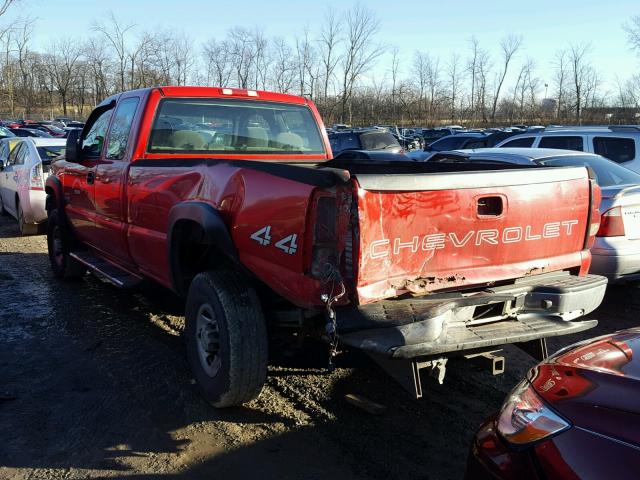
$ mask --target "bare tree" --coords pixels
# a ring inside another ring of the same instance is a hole
[[[400,62],[399,55],[400,50],[397,46],[393,46],[391,50],[391,68],[392,88],[391,92],[392,112],[392,123],[395,124],[397,123],[397,109],[396,111],[397,103],[397,91],[399,71]]]
[[[575,99],[575,116],[576,122],[580,125],[582,121],[582,112],[584,97],[584,88],[589,76],[592,74],[592,68],[588,61],[588,55],[591,49],[590,44],[572,44],[568,52],[570,68],[574,91]]]
[[[253,49],[253,45],[251,32],[241,27],[235,27],[228,31],[230,53],[233,66],[236,76],[236,83],[238,87],[248,89],[253,64],[255,60],[255,53]]]
[[[218,86],[224,87],[229,85],[230,78],[232,74],[232,68],[230,46],[226,41],[218,42],[214,39],[210,39],[204,46],[204,54],[207,65],[208,76],[207,83],[212,83]]]
[[[568,56],[566,50],[563,49],[556,52],[553,63],[554,71],[554,78],[557,90],[556,93],[556,117],[560,119],[565,100],[566,92],[565,93],[568,73]]]
[[[491,121],[495,122],[496,111],[501,91],[508,72],[509,66],[514,56],[520,48],[522,44],[522,37],[511,34],[501,40],[500,45],[502,56],[502,70],[500,71],[496,87],[494,92],[492,109],[491,114]]]
[[[77,75],[77,66],[81,53],[78,43],[75,39],[65,38],[52,43],[50,51],[47,55],[46,67],[51,78],[52,82],[60,97],[62,103],[63,113],[66,117],[68,113],[68,98],[70,90]]]
[[[627,34],[628,41],[632,49],[636,51],[637,54],[640,54],[640,15],[634,15],[629,21],[623,24],[623,29]]]
[[[470,110],[472,117],[472,126],[475,126],[475,110],[474,106],[476,91],[477,70],[477,66],[480,53],[479,41],[474,35],[469,39],[471,53],[467,63],[467,71],[471,81],[470,104]]]
[[[352,120],[351,101],[356,84],[367,69],[371,68],[383,52],[383,48],[374,44],[374,39],[380,28],[379,22],[372,12],[360,4],[356,4],[352,9],[347,12],[345,21],[346,25],[346,41],[345,52],[342,58],[343,75],[341,101],[342,105],[341,120],[345,121],[348,106],[349,124]]]
[[[311,42],[308,29],[305,28],[302,37],[295,37],[295,51],[296,65],[298,77],[299,95],[309,95],[313,98],[315,91],[317,76],[314,68],[316,57],[316,53]]]
[[[342,41],[340,34],[341,22],[336,18],[334,10],[328,9],[324,18],[324,23],[321,29],[319,38],[320,48],[320,53],[322,65],[322,96],[325,101],[328,97],[329,87],[334,77],[335,70],[341,58],[338,49]]]
[[[460,55],[454,52],[451,56],[447,66],[447,74],[449,82],[449,86],[450,116],[451,122],[455,123],[456,115],[456,99],[458,99],[459,89],[460,89],[461,77]]]
[[[291,48],[282,37],[277,37],[272,40],[273,50],[273,59],[271,75],[275,89],[280,92],[288,93],[292,90],[296,76],[296,67],[293,61],[294,56]]]
[[[128,35],[136,25],[134,24],[124,24],[119,21],[113,12],[110,12],[107,23],[97,22],[92,25],[93,30],[102,34],[107,41],[113,48],[117,58],[118,70],[117,74],[119,81],[119,90],[126,90],[125,81],[128,57],[127,45],[129,40]]]

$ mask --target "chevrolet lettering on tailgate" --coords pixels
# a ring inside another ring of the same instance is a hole
[[[524,241],[531,241],[572,235],[574,225],[578,224],[578,220],[566,220],[547,223],[543,225],[541,230],[536,230],[532,225],[507,227],[502,230],[498,229],[472,230],[460,236],[454,232],[446,233],[438,233],[421,236],[414,236],[410,239],[397,238],[376,240],[370,243],[370,258],[386,258],[391,255],[398,255],[404,252],[416,253],[420,250],[429,251],[445,248],[448,239],[453,247],[462,248],[468,245],[480,246],[484,244],[493,245],[516,243]]]

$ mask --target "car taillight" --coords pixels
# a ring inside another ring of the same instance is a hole
[[[335,197],[331,196],[321,195],[316,197],[314,205],[314,224],[312,244],[312,253],[310,273],[314,278],[325,278],[330,275],[333,267],[337,266],[338,262],[337,245],[337,217],[338,215]]]
[[[38,163],[31,169],[30,182],[30,190],[44,190],[44,186],[42,164]]]
[[[525,446],[542,440],[570,428],[571,424],[545,404],[528,381],[524,380],[514,388],[505,402],[500,412],[497,423],[497,430],[506,441],[515,446]]]
[[[623,236],[625,235],[625,231],[621,207],[617,206],[608,210],[602,214],[599,228],[597,232],[597,237],[606,237]]]

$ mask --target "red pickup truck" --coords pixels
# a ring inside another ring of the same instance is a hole
[[[149,278],[186,298],[185,338],[190,365],[205,397],[216,407],[240,404],[258,396],[267,375],[268,337],[296,339],[313,336],[327,340],[334,354],[339,343],[364,350],[420,397],[420,368],[432,368],[442,376],[447,359],[455,355],[483,355],[506,343],[517,343],[542,357],[545,337],[572,333],[593,327],[598,321],[574,321],[599,306],[606,287],[606,279],[588,274],[591,243],[598,228],[600,190],[584,168],[523,166],[490,162],[401,162],[389,155],[360,152],[334,159],[320,115],[311,101],[300,97],[259,91],[197,87],[162,87],[125,92],[104,100],[91,114],[82,132],[69,134],[65,157],[55,162],[46,183],[49,255],[54,273],[60,278],[77,278],[89,270],[124,288]]]

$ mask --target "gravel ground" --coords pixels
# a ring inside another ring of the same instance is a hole
[[[336,371],[327,374],[325,356],[311,353],[288,362],[277,361],[270,367],[267,384],[259,398],[244,407],[217,411],[200,399],[188,369],[181,337],[183,304],[170,293],[156,286],[147,286],[135,292],[123,292],[91,276],[74,283],[58,282],[50,273],[44,236],[20,237],[14,220],[2,216],[0,226],[0,479],[88,478],[200,478],[323,479],[327,478],[420,479],[457,479],[463,475],[467,451],[475,429],[486,416],[498,409],[504,397],[534,361],[515,347],[506,347],[507,372],[495,377],[466,361],[451,361],[444,386],[429,378],[424,381],[425,397],[417,402],[375,365],[356,353],[341,356]],[[611,287],[603,304],[591,317],[600,319],[600,325],[587,333],[550,340],[550,352],[583,338],[638,325],[638,290],[633,287]],[[345,402],[344,395],[357,393],[386,406],[385,414],[373,416]]]

